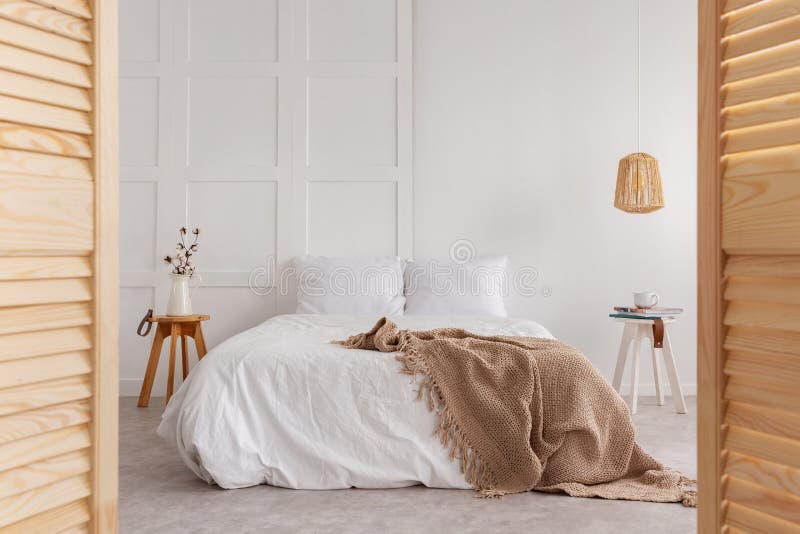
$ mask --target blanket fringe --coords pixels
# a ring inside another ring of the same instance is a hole
[[[491,499],[498,499],[503,497],[507,493],[501,490],[489,489],[483,489],[485,490],[480,490],[476,496],[476,498]]]
[[[696,487],[697,481],[681,475],[679,485],[683,492],[681,495],[681,502],[683,506],[697,508],[697,492]]]
[[[434,433],[439,439],[445,449],[449,451],[449,459],[459,459],[461,470],[467,481],[478,493],[478,498],[501,498],[506,492],[496,489],[496,480],[494,475],[469,443],[466,437],[459,427],[452,412],[443,400],[439,387],[432,377],[424,360],[418,353],[408,332],[404,330],[399,333],[398,349],[400,353],[397,358],[403,365],[401,372],[413,376],[419,387],[417,400],[425,398],[429,411],[435,411],[439,416],[439,422]]]
[[[344,340],[334,340],[330,341],[330,343],[344,346],[346,348],[357,348],[361,346],[366,338],[366,333],[360,333],[349,337]]]

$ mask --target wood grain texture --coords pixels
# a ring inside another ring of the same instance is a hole
[[[84,498],[47,511],[7,526],[3,527],[3,534],[29,534],[33,532],[65,532],[69,529],[85,524],[90,518],[88,499]]]
[[[756,3],[741,10],[733,13],[728,13],[722,17],[723,35],[728,36],[771,23],[800,14],[800,0],[771,0],[767,2]]]
[[[728,107],[766,99],[796,92],[800,82],[800,68],[795,67],[758,77],[730,83],[723,86],[722,90],[723,106]]]
[[[788,94],[754,102],[725,108],[722,113],[723,130],[729,130],[784,120],[796,119],[800,114],[800,94],[796,90]]]
[[[91,468],[90,456],[86,450],[73,452],[36,462],[11,470],[0,472],[0,499],[6,498],[72,477],[89,472]]]
[[[37,435],[0,445],[0,467],[5,470],[25,465],[59,455],[90,447],[92,443],[88,425],[79,425]]]
[[[730,352],[727,356],[724,370],[726,375],[737,375],[779,384],[792,385],[800,382],[800,357],[793,355],[769,353]]]
[[[70,85],[83,88],[91,88],[91,78],[89,70],[86,66],[55,58],[4,44],[0,44],[0,69],[8,70]]]
[[[3,416],[0,416],[0,444],[3,444],[36,435],[89,422],[91,418],[91,408],[88,400],[83,399],[75,401],[54,405]]]
[[[181,316],[155,315],[150,318],[148,322],[161,324],[184,323],[195,323],[210,320],[210,315],[204,314],[193,314],[195,315]]]
[[[90,115],[85,112],[6,96],[0,96],[0,120],[16,123],[42,127],[82,134],[91,134]]]
[[[91,158],[91,147],[87,136],[55,130],[0,121],[0,147],[72,157]]]
[[[0,0],[0,17],[64,36],[78,41],[91,42],[91,26],[85,19],[47,7],[24,0]]]
[[[94,206],[92,183],[75,180],[61,180],[32,177],[26,180],[6,178],[0,172],[0,253],[20,253],[36,251],[85,254],[92,250],[94,238],[93,233],[93,221],[90,215]]]
[[[768,276],[791,277],[800,277],[800,256],[767,256],[746,255],[730,257],[725,267],[725,274],[729,276],[739,275],[744,276]]]
[[[19,150],[0,148],[0,174],[25,174],[46,177],[53,177],[85,181],[90,181],[92,177],[89,162],[83,159],[31,152]]]
[[[90,495],[91,487],[89,475],[83,474],[14,496],[0,500],[0,527],[18,522],[26,518],[67,504]]]
[[[739,503],[747,507],[773,516],[800,525],[800,498],[781,491],[776,491],[752,482],[742,480],[735,477],[729,477],[727,485],[727,496],[730,501]]]
[[[89,302],[71,302],[73,303],[50,304],[0,308],[0,335],[17,333],[88,325],[92,323],[92,311]]]
[[[87,44],[49,32],[0,18],[0,41],[14,46],[81,64],[88,65],[92,62],[90,50]]]
[[[800,354],[800,346],[797,342],[797,333],[790,331],[785,331],[766,328],[757,328],[733,326],[727,332],[724,345],[727,350],[739,350],[757,352],[763,351],[790,354]]]
[[[31,257],[0,257],[0,280],[25,280],[59,278],[75,278],[91,276],[91,265],[88,257],[83,256],[58,256],[54,257],[35,256]]]
[[[86,0],[0,0],[0,530],[12,532],[116,531],[117,467],[116,301],[117,265],[106,258],[116,254],[116,218],[117,197],[105,191],[116,191],[117,29],[116,0],[107,0],[93,7],[99,16],[93,21],[92,10]],[[98,317],[104,324],[92,324]]]
[[[800,444],[797,440],[782,438],[732,425],[728,429],[725,441],[725,448],[738,453],[763,459],[794,468],[800,467]]]
[[[723,160],[725,178],[732,178],[744,176],[800,171],[800,145],[791,145],[726,155]]]
[[[89,534],[91,531],[92,523],[88,522],[83,524],[70,527],[58,533],[60,534]]]
[[[800,42],[796,41],[784,45],[729,60],[722,64],[723,83],[727,83],[755,77],[789,68],[796,67],[800,61]]]
[[[800,413],[796,413],[757,406],[731,400],[728,404],[725,417],[725,423],[749,429],[795,440],[800,440]]]
[[[759,405],[765,407],[789,411],[797,411],[800,406],[800,392],[796,387],[766,382],[738,376],[731,376],[727,382],[724,399]],[[790,465],[795,465],[784,460],[773,460]],[[792,442],[795,448],[800,448],[800,443]],[[745,450],[738,450],[745,454],[754,454]],[[728,427],[728,438],[732,427]],[[800,456],[797,456],[796,461],[800,463]],[[768,456],[760,456],[768,459],[772,459]]]
[[[52,81],[38,78],[18,73],[0,69],[0,94],[7,95],[83,111],[91,111],[91,104],[87,89],[75,87]]]
[[[798,534],[796,524],[780,519],[768,514],[754,510],[735,502],[727,502],[726,507],[725,523],[747,534]]]
[[[94,316],[102,318],[102,327],[94,330],[94,388],[92,433],[94,437],[92,484],[92,509],[94,513],[91,529],[96,533],[116,532],[118,524],[118,408],[119,396],[118,385],[119,345],[118,324],[119,302],[119,280],[118,205],[119,201],[118,102],[118,46],[117,23],[119,19],[117,0],[94,0],[93,5],[95,20],[95,37],[94,48],[96,85],[93,98],[98,111],[94,115],[95,144],[97,156],[94,161],[95,191],[95,250],[93,258],[95,305]]]
[[[737,301],[729,303],[725,315],[724,324],[727,326],[752,327],[766,329],[775,329],[783,331],[786,335],[800,334],[800,306],[788,304],[763,303],[759,302],[741,302]]]
[[[728,300],[779,303],[800,305],[800,280],[792,278],[738,277],[732,277],[727,286],[724,297]]]
[[[800,120],[789,120],[724,132],[722,138],[723,150],[725,154],[798,144],[800,140]]]
[[[89,0],[30,0],[36,3],[44,6],[51,7],[58,10],[81,18],[90,19],[92,18],[92,13]]]
[[[723,40],[724,59],[729,59],[787,43],[795,40],[800,39],[800,15],[779,20],[771,24],[754,29],[743,34],[735,35]]]
[[[19,387],[3,389],[0,398],[0,415],[5,415],[62,403],[88,398],[92,395],[91,378],[87,375],[41,382]]]
[[[800,172],[748,176],[726,179],[723,186],[723,226],[722,246],[728,253],[749,254],[793,254],[800,253],[800,231]],[[729,301],[737,297],[729,295]]]
[[[3,367],[3,373],[0,377],[0,388],[17,386],[46,380],[86,374],[92,371],[91,359],[88,350],[83,351],[76,351],[9,361]]]
[[[0,362],[53,354],[83,351],[92,348],[91,336],[88,327],[74,327],[69,328],[12,334],[0,336]]]
[[[722,417],[713,428],[700,424],[699,436],[722,429],[722,440],[705,458],[700,450],[698,465],[722,459],[723,473],[716,472],[720,485],[712,510],[704,511],[700,502],[699,532],[800,532],[800,499],[796,494],[800,460],[800,336],[800,119],[800,0],[730,1],[701,0],[701,44],[705,25],[713,26],[720,15],[724,38],[719,43],[717,90],[724,105],[718,130],[709,134],[709,145],[715,134],[721,143],[721,154],[698,153],[700,158],[716,158],[722,185],[721,193],[700,200],[698,213],[710,205],[721,205],[721,242],[715,243],[726,254],[725,278],[699,280],[701,291],[705,283],[723,291],[725,310],[714,318],[728,328],[719,356],[724,376],[708,375],[717,383],[717,407]],[[714,108],[703,108],[701,93],[701,123]],[[698,399],[698,409],[702,412],[703,398]],[[700,236],[704,222],[700,214]]]
[[[0,282],[0,307],[9,306],[27,306],[39,304],[48,304],[91,301],[92,296],[90,284],[86,279],[45,279],[43,280],[17,281],[6,281]]]
[[[756,3],[762,0],[724,0],[723,3],[723,7],[720,13],[727,13],[737,9],[740,9],[747,6]]]
[[[698,169],[698,239],[697,243],[698,279],[697,325],[698,349],[697,371],[698,381],[698,532],[718,532],[722,526],[720,505],[722,497],[720,456],[722,411],[721,400],[724,381],[722,343],[724,333],[722,325],[723,302],[721,290],[722,272],[725,259],[720,245],[721,223],[720,129],[721,105],[720,40],[721,36],[719,4],[716,0],[699,0],[698,5]]]
[[[725,472],[729,475],[750,482],[756,483],[774,490],[788,493],[800,498],[800,470],[765,460],[732,452],[727,457]]]

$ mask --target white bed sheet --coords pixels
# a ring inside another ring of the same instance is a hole
[[[174,446],[187,466],[205,481],[227,489],[263,484],[299,489],[390,488],[420,484],[441,488],[469,488],[456,461],[451,461],[433,433],[438,418],[416,399],[416,386],[408,375],[402,375],[394,354],[348,349],[328,342],[370,329],[378,317],[323,315],[284,315],[273,318],[216,346],[197,364],[165,410],[157,434]],[[402,328],[421,330],[447,326],[460,327],[482,334],[552,337],[544,327],[530,320],[490,317],[455,317],[403,316],[391,318]]]

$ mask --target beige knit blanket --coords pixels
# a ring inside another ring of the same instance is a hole
[[[336,342],[350,348],[391,352],[399,351],[404,373],[419,376],[420,395],[440,417],[436,433],[452,458],[458,458],[467,481],[486,498],[531,490],[551,492],[562,491],[572,496],[662,502],[682,502],[687,506],[695,506],[694,482],[667,468],[643,451],[634,438],[634,425],[625,402],[583,355],[576,349],[557,340],[504,336],[479,336],[461,329],[449,328],[426,331],[402,331],[390,320],[382,317],[370,331]]]

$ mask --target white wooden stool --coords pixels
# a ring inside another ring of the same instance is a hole
[[[661,374],[658,353],[662,354],[666,368],[676,412],[682,414],[686,413],[686,406],[679,379],[668,331],[668,325],[675,322],[676,318],[664,318],[663,347],[657,348],[653,329],[654,319],[615,318],[625,324],[613,381],[613,387],[620,393],[622,378],[628,355],[632,355],[632,369],[630,409],[633,415],[637,412],[640,348],[642,340],[647,340],[651,348],[657,403],[660,406],[664,404],[664,397],[661,385]]]

